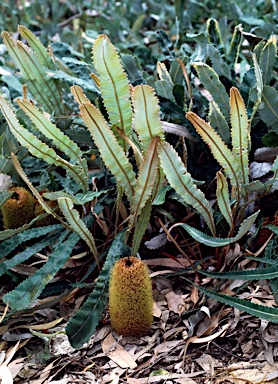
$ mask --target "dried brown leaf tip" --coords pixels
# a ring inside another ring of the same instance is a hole
[[[139,336],[147,333],[153,321],[153,306],[152,287],[147,265],[138,258],[132,256],[120,259],[116,262],[111,275],[109,291],[109,301],[111,321],[112,327],[120,334],[124,336]]]

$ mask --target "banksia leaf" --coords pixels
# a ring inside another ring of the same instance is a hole
[[[9,199],[1,206],[1,210],[3,217],[4,227],[7,229],[12,229],[17,228],[29,223],[34,217],[35,200],[31,193],[25,189],[21,187],[15,187],[8,190],[14,192],[13,196]]]
[[[111,321],[112,327],[120,334],[124,336],[139,336],[147,333],[153,321],[153,310],[152,287],[147,265],[142,261],[132,256],[123,258],[117,261],[112,271],[109,289],[109,302]]]
[[[134,110],[134,128],[137,133],[142,144],[143,153],[145,152],[149,146],[150,142],[153,137],[158,136],[164,141],[164,136],[162,126],[162,124],[159,113],[160,113],[160,109],[158,99],[155,94],[153,89],[146,85],[139,85],[134,88],[132,98]]]
[[[159,144],[158,149],[158,153],[160,160],[161,166],[170,184],[182,198],[185,202],[193,207],[203,217],[214,236],[216,235],[212,210],[210,204],[201,190],[197,188],[190,174],[186,169],[178,154],[169,143],[164,142]]]
[[[231,127],[232,151],[239,164],[239,168],[238,179],[241,183],[246,184],[249,182],[248,178],[249,174],[248,157],[249,135],[248,129],[249,123],[247,113],[245,107],[244,102],[237,88],[232,87],[230,93],[230,103],[231,123]]]
[[[129,84],[127,76],[123,69],[119,56],[115,48],[107,36],[103,34],[98,37],[95,42],[92,53],[93,55],[93,60],[95,68],[99,75],[101,92],[106,109],[109,116],[110,123],[120,128],[127,136],[131,136],[132,116],[132,110],[131,106]],[[127,143],[121,139],[121,143],[126,151],[127,148]]]
[[[213,101],[210,104],[209,114],[208,116],[210,124],[221,137],[223,141],[227,144],[229,143],[230,139],[230,129],[226,119],[220,110],[217,104]]]
[[[271,79],[273,67],[275,62],[276,57],[277,45],[276,47],[277,42],[277,38],[275,35],[271,35],[271,36],[265,45],[261,53],[260,58],[260,66],[263,73],[263,84],[268,85]]]
[[[217,171],[217,189],[216,194],[217,198],[217,202],[221,212],[231,228],[233,227],[233,221],[229,198],[228,184],[223,174],[219,171],[218,173]]]
[[[243,30],[241,25],[237,25],[234,30],[234,31],[228,53],[228,58],[232,69],[233,68],[234,70],[234,67],[237,62],[241,45],[243,38]]]

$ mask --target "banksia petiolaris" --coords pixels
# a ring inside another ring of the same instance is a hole
[[[34,212],[35,200],[31,193],[25,189],[21,187],[14,187],[8,190],[14,192],[13,196],[9,199],[1,206],[1,210],[3,217],[3,223],[5,229],[13,229],[18,228],[31,221],[34,217]]]
[[[58,222],[53,215],[49,214],[48,215],[41,219],[36,221],[35,224],[36,227],[48,226],[49,225],[54,224],[57,222]],[[36,202],[35,208],[34,211],[34,216],[36,217],[40,215],[41,214],[45,213],[45,211],[43,207],[38,203],[40,202]],[[52,209],[57,209],[58,205],[57,201],[47,201],[46,204]]]
[[[153,321],[153,309],[152,286],[147,265],[142,261],[136,257],[131,256],[120,259],[116,262],[111,274],[109,290],[109,302],[111,322],[113,328],[120,334],[124,336],[139,336],[147,333]]]

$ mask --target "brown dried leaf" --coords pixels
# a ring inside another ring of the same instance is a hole
[[[180,315],[184,312],[185,312],[187,308],[185,304],[184,299],[181,295],[177,295],[175,292],[171,291],[165,295],[165,296],[168,306],[169,310],[170,310]]]
[[[122,368],[131,368],[133,369],[137,367],[137,365],[135,361],[132,357],[122,346],[118,344],[112,334],[111,332],[103,341],[102,344],[102,349],[105,354],[107,354],[108,357]]]

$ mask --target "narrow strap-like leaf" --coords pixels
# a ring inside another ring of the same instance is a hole
[[[73,231],[74,231],[86,242],[94,256],[97,265],[99,268],[99,258],[94,239],[92,235],[82,219],[81,219],[78,210],[74,209],[74,205],[70,198],[62,197],[58,199],[58,203],[60,208],[68,222],[71,226]]]
[[[22,179],[28,186],[41,205],[45,211],[53,216],[63,224],[63,226],[64,226],[69,229],[69,226],[61,219],[59,215],[46,204],[41,195],[36,189],[30,181],[21,166],[15,155],[12,153],[11,155],[13,164],[17,172]],[[36,220],[35,218],[34,221]]]
[[[172,227],[176,226],[180,226],[186,230],[195,240],[208,246],[215,247],[225,246],[233,243],[237,241],[243,237],[247,233],[251,226],[255,221],[259,213],[259,211],[254,214],[250,216],[242,222],[239,228],[238,232],[236,236],[231,238],[218,238],[209,236],[197,229],[192,227],[187,224],[181,223],[174,224]]]
[[[53,62],[50,56],[47,51],[47,50],[35,35],[26,27],[22,25],[18,25],[18,30],[21,36],[26,40],[29,45],[33,50],[41,62],[42,65],[49,69],[55,70],[55,67]]]
[[[201,270],[199,271],[200,273],[214,278],[227,279],[237,279],[245,281],[248,281],[264,279],[268,280],[271,279],[278,278],[278,272],[277,265],[273,266],[272,266],[264,268],[258,268],[250,270],[237,271],[225,272],[209,272]]]
[[[123,149],[119,144],[112,131],[108,126],[107,123],[99,111],[92,104],[87,103],[80,105],[81,115],[90,132],[92,137],[100,152],[102,159],[107,167],[114,175],[117,181],[124,190],[130,202],[133,196],[136,182],[136,177],[131,164],[125,154]]]
[[[229,145],[230,139],[230,129],[226,119],[220,110],[217,104],[213,101],[210,104],[209,114],[208,116],[210,124],[220,136],[225,143]]]
[[[229,98],[224,85],[220,82],[219,77],[215,71],[210,67],[206,64],[201,62],[196,62],[192,64],[196,70],[201,81],[205,87],[211,94],[214,100],[217,104],[227,120],[229,119]]]
[[[21,145],[27,148],[31,154],[51,164],[64,168],[67,172],[78,184],[83,190],[87,190],[87,184],[82,174],[82,169],[77,166],[71,164],[67,161],[60,157],[54,150],[44,143],[39,139],[32,133],[21,125],[18,121],[15,113],[6,101],[0,96],[0,108],[8,124],[11,131]]]
[[[258,111],[261,118],[268,126],[270,126],[277,131],[278,127],[278,93],[276,89],[270,86],[268,86],[264,85],[263,90],[262,98],[262,102]]]
[[[106,35],[100,35],[96,40],[92,50],[94,66],[99,75],[100,81],[100,87],[105,106],[108,113],[111,125],[117,126],[129,137],[131,133],[132,121],[132,112],[130,96],[129,84],[127,76],[123,69],[119,56],[114,46]],[[125,151],[127,148],[127,144],[121,139]]]
[[[18,310],[29,308],[34,301],[40,294],[44,288],[54,277],[63,266],[71,254],[74,247],[79,239],[78,233],[71,233],[68,238],[69,239],[64,240],[69,231],[65,231],[65,233],[60,236],[60,240],[58,244],[43,267],[36,271],[34,274],[17,286],[17,288],[5,295],[3,299],[12,308]]]
[[[137,133],[142,144],[143,151],[146,151],[152,138],[158,135],[163,141],[164,137],[162,126],[162,123],[159,115],[160,111],[158,99],[155,95],[154,90],[150,87],[146,85],[139,85],[134,88],[132,96],[133,105],[134,109],[134,128]]]
[[[157,146],[159,141],[159,137],[154,137],[151,141],[149,146],[144,157],[137,179],[136,187],[134,193],[131,206],[131,218],[129,222],[129,227],[133,228],[137,220],[137,218],[140,214],[147,201],[151,195],[154,183],[156,178],[157,172],[158,163]]]
[[[245,107],[243,99],[240,94],[237,88],[232,87],[230,91],[230,103],[231,123],[231,127],[232,151],[236,160],[238,161],[239,167],[238,179],[240,183],[247,184],[249,181],[249,174],[248,153],[249,135],[248,128],[249,124],[248,117]]]
[[[252,58],[253,56],[254,69],[256,80],[257,95],[257,99],[253,107],[252,114],[249,121],[249,135],[250,137],[251,125],[251,124],[256,113],[260,105],[262,100],[263,88],[263,80],[261,70],[259,65],[257,61],[257,58],[255,53],[253,53]],[[249,140],[250,144],[249,146],[251,149],[251,139],[249,136]]]
[[[263,75],[262,74],[263,80],[263,84],[268,85],[271,79],[273,68],[275,62],[277,50],[277,38],[275,35],[271,35],[271,36],[263,48],[261,53],[259,63],[260,61],[260,67],[262,71]]]
[[[80,86],[76,85],[70,88],[76,102],[78,102],[79,105],[85,103],[90,103],[90,101],[85,94]]]
[[[242,24],[240,24],[235,27],[230,45],[228,52],[228,57],[227,55],[231,68],[234,69],[235,69],[235,65],[237,62],[241,46],[243,38],[243,29],[241,25]]]
[[[158,148],[158,152],[161,166],[170,184],[187,204],[191,205],[205,220],[213,235],[215,235],[215,229],[212,210],[210,205],[206,198],[201,190],[197,188],[191,176],[187,171],[185,167],[177,153],[171,145],[165,142],[159,144]]]
[[[238,309],[246,312],[252,315],[268,321],[278,322],[278,308],[273,308],[266,306],[261,305],[252,303],[252,302],[234,297],[232,297],[208,290],[202,287],[198,286],[198,289],[206,295],[220,302],[231,306]]]
[[[69,338],[71,344],[75,349],[81,348],[84,343],[88,341],[98,325],[101,315],[106,305],[108,296],[108,291],[110,272],[116,261],[128,252],[128,248],[124,243],[125,232],[120,232],[115,238],[109,251],[102,269],[98,277],[95,287],[93,291],[79,311],[71,318],[66,327],[66,332]]]
[[[73,141],[58,128],[37,109],[32,103],[25,100],[21,100],[17,99],[17,102],[20,108],[27,114],[38,129],[48,138],[53,141],[54,146],[58,148],[68,156],[82,171],[82,174],[80,171],[80,177],[83,177],[83,181],[84,189],[88,189],[88,183],[87,176],[88,170],[86,160],[82,158],[82,153],[80,149],[77,144]]]
[[[219,171],[218,173],[217,171],[217,188],[216,192],[217,200],[218,205],[222,214],[228,223],[231,229],[233,226],[233,221],[229,197],[228,184],[223,174]]]
[[[152,208],[152,203],[150,198],[149,198],[146,203],[141,212],[135,227],[135,230],[133,236],[132,245],[132,249],[131,254],[133,255],[137,255],[138,249],[139,251],[140,244],[144,235],[150,220]]]
[[[185,115],[209,147],[214,157],[218,162],[224,169],[226,176],[229,177],[232,185],[237,187],[238,192],[239,191],[239,187],[238,172],[239,174],[238,166],[238,162],[233,153],[226,145],[217,133],[213,129],[209,124],[192,112],[190,112]]]

